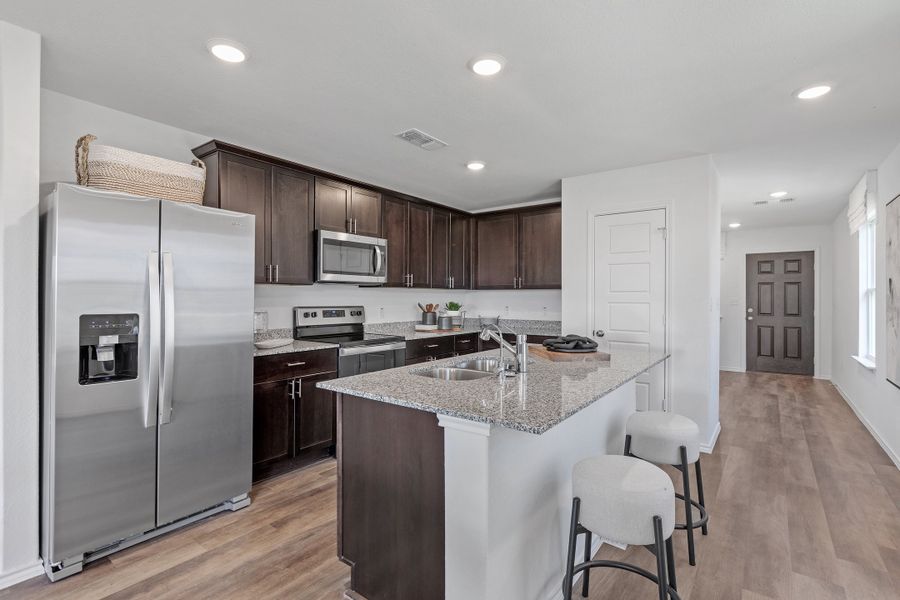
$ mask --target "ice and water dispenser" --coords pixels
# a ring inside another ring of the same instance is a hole
[[[79,331],[79,383],[83,385],[114,381],[136,379],[138,374],[138,339],[139,327],[137,314],[96,314],[80,316]]]

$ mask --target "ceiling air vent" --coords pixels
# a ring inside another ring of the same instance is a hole
[[[789,203],[794,202],[794,198],[790,197],[784,197],[786,198],[781,198],[779,201],[779,203]]]
[[[753,202],[753,205],[758,206],[768,205],[768,200],[758,200]]]
[[[418,129],[413,128],[394,134],[398,137],[424,150],[436,150],[446,147],[448,144]]]

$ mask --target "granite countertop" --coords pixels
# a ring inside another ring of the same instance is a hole
[[[289,353],[338,348],[338,345],[326,343],[296,340],[292,337],[293,332],[291,328],[282,328],[256,332],[254,336],[254,342],[270,340],[291,340],[291,343],[286,345],[268,349],[262,349],[254,347],[254,357],[259,357]]]
[[[407,340],[427,339],[440,336],[465,334],[470,333],[480,333],[481,328],[477,319],[466,319],[466,323],[460,330],[444,331],[436,333],[425,331],[415,331],[415,321],[367,324],[365,328],[367,332],[402,336]],[[560,335],[560,321],[523,320],[501,319],[500,323],[515,332],[533,335]],[[509,332],[504,329],[504,334]]]
[[[258,357],[298,352],[302,352],[316,350],[334,349],[338,348],[338,344],[333,344],[316,342],[297,340],[291,340],[292,343],[274,348],[266,349],[255,348],[254,357]]]
[[[667,358],[668,353],[618,350],[608,362],[556,362],[535,356],[530,357],[528,374],[502,378],[496,375],[470,381],[447,381],[420,376],[415,373],[442,366],[452,366],[473,358],[497,356],[497,351],[493,350],[421,364],[348,377],[317,383],[318,387],[332,391],[474,421],[492,424],[535,434],[543,433]]]

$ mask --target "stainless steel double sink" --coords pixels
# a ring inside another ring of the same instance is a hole
[[[425,377],[450,381],[461,381],[474,380],[492,376],[496,373],[500,365],[500,360],[491,358],[480,358],[478,359],[472,359],[461,362],[456,365],[447,367],[438,367],[414,373],[416,374]]]

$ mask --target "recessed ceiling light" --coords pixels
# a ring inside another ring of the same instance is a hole
[[[240,63],[246,61],[247,52],[243,47],[233,41],[222,39],[212,39],[207,44],[207,48],[214,56],[223,61],[231,63]]]
[[[469,62],[469,68],[478,75],[485,76],[491,76],[500,72],[505,65],[505,58],[499,55],[491,54],[477,57]]]
[[[741,223],[737,222],[733,222],[728,224],[729,228],[735,229],[741,227]]]
[[[769,194],[771,198],[781,198],[787,195],[787,191],[777,191]]]
[[[825,85],[818,85],[801,90],[796,95],[797,98],[807,100],[818,98],[825,95],[831,91],[831,86]]]
[[[466,165],[469,170],[475,171],[479,171],[485,168],[485,163],[481,161],[470,161]]]

